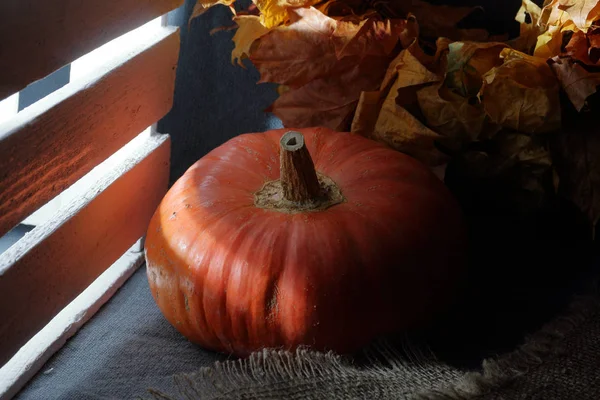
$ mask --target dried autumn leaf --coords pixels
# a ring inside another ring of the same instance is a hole
[[[448,61],[445,85],[460,95],[466,98],[477,95],[483,83],[483,75],[494,67],[500,65],[502,61],[499,56],[501,51],[508,46],[503,43],[453,42],[449,46]]]
[[[577,111],[581,111],[584,107],[589,96],[597,92],[597,88],[600,84],[600,72],[591,73],[586,70],[580,65],[567,58],[554,57],[550,65],[554,71],[563,89],[575,107]]]
[[[352,116],[362,91],[371,91],[378,87],[385,72],[389,59],[382,57],[372,57],[362,62],[356,57],[346,57],[340,64],[341,73],[314,80],[299,88],[287,91],[273,103],[269,110],[281,119],[285,127],[299,127],[322,126],[337,130],[348,130]]]
[[[538,36],[542,33],[542,29],[539,24],[541,16],[541,8],[531,0],[522,0],[522,4],[516,16],[515,20],[520,23],[520,34],[518,38],[510,42],[511,47],[517,50],[524,52],[528,54],[532,53],[536,46]]]
[[[262,25],[258,16],[250,15],[234,16],[234,20],[239,27],[236,32],[232,40],[234,41],[235,47],[231,54],[232,64],[237,60],[238,64],[243,67],[242,60],[250,55],[250,49],[255,40],[263,36],[271,30]]]
[[[448,156],[443,153],[436,148],[435,142],[441,138],[440,135],[430,129],[422,123],[404,108],[394,104],[393,106],[381,108],[373,133],[373,138],[384,143],[397,150],[410,155],[415,158],[430,166],[436,166],[444,164],[448,161]]]
[[[440,81],[441,77],[430,71],[414,56],[410,48],[402,51],[392,63],[381,86],[380,91],[374,92],[362,93],[352,124],[352,131],[375,139],[412,156],[431,166],[444,164],[448,157],[437,149],[435,143],[441,137],[418,120],[407,108],[417,101],[416,92],[425,85]]]
[[[533,55],[540,58],[551,58],[561,53],[565,35],[573,32],[576,28],[574,24],[570,19],[558,25],[554,25],[548,26],[546,31],[539,35]]]
[[[385,98],[382,94],[382,91],[363,91],[360,96],[351,126],[351,132],[359,134],[363,136],[371,138],[371,136]]]
[[[362,21],[358,24],[351,22],[339,21],[336,25],[332,38],[335,48],[336,55],[338,59],[348,56],[353,56],[357,55],[362,57],[370,55],[387,55],[391,54],[398,42],[400,34],[405,28],[408,23],[404,20],[387,20],[383,21],[371,18]]]
[[[570,17],[578,28],[585,31],[592,25],[592,23],[600,17],[600,4],[598,0],[555,0],[551,2],[551,4],[558,7],[558,9],[564,11],[569,14]]]
[[[293,88],[298,88],[316,79],[341,73],[347,66],[337,57],[334,35],[339,23],[350,24],[337,21],[324,15],[313,7],[309,8],[289,9],[290,24],[275,28],[253,43],[250,58],[261,74],[260,82],[273,82],[287,85]],[[367,45],[361,48],[368,52],[369,56],[387,56],[383,47],[378,47],[374,41],[367,41]],[[356,30],[346,29],[345,32],[354,39],[360,29],[355,25]],[[377,42],[386,42],[387,36],[371,38]],[[374,54],[374,49],[380,49],[382,54]],[[356,54],[361,59],[367,54]]]
[[[571,38],[566,46],[564,54],[569,56],[575,59],[583,62],[587,64],[592,64],[588,57],[589,43],[586,34],[582,31],[576,31],[578,32],[573,32]]]
[[[481,134],[487,126],[486,115],[481,104],[477,103],[471,104],[469,100],[452,92],[442,85],[423,87],[417,93],[419,105],[429,127],[444,136],[443,144],[451,148],[459,147],[463,143],[467,143],[478,139]]]
[[[567,55],[576,60],[583,62],[584,64],[593,66],[598,64],[600,57],[600,28],[596,27],[591,27],[586,34],[582,31],[570,32],[570,38],[565,47],[565,51],[562,55]]]
[[[382,106],[385,100],[388,107],[394,108],[393,104],[400,104],[406,106],[416,102],[416,92],[421,85],[436,82],[440,80],[439,76],[425,67],[415,55],[419,55],[423,52],[415,41],[409,48],[404,50],[389,64],[383,80],[378,91],[362,93],[352,125],[352,132],[360,133],[367,136],[371,134]],[[398,90],[407,88],[411,90],[402,90],[402,99]]]
[[[570,124],[565,124],[564,129],[553,137],[551,149],[552,155],[559,178],[558,194],[574,202],[587,217],[593,230],[597,223],[600,216],[600,136],[597,130],[597,119],[592,115],[577,114],[567,118]]]
[[[321,0],[253,0],[260,12],[260,22],[267,28],[273,28],[282,24],[288,19],[288,9],[292,8],[309,7],[319,2]]]
[[[287,26],[278,27],[256,41],[250,55],[251,60],[261,74],[260,82],[273,82],[287,85],[291,87],[299,87],[315,79],[331,74],[334,70],[338,62],[334,47],[330,38],[335,30],[337,22],[312,8],[294,10],[290,12],[291,23]]]
[[[429,70],[439,75],[445,75],[447,68],[447,57],[449,50],[449,45],[453,42],[446,38],[438,38],[436,42],[436,47],[435,54],[431,55],[424,52],[417,41],[413,42],[410,46],[406,47],[418,61]]]
[[[545,60],[527,55],[511,49],[504,49],[501,54],[504,61],[502,65],[494,68],[484,75],[484,82],[481,92],[482,103],[492,122],[518,131],[530,133],[539,133],[552,131],[560,128],[561,121],[560,117],[559,84]]]
[[[600,27],[594,27],[588,29],[587,36],[589,43],[588,56],[591,62],[595,65],[600,61]]]
[[[560,0],[545,0],[544,3],[540,20],[540,24],[544,27],[553,26],[558,26],[563,25],[566,21],[571,20],[571,16],[566,12],[558,7],[560,4]]]

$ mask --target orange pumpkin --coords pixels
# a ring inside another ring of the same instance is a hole
[[[152,294],[166,319],[189,339],[207,348],[240,355],[265,347],[294,348],[301,345],[344,352],[352,351],[367,343],[376,336],[415,327],[426,321],[445,304],[463,267],[465,243],[465,233],[459,206],[441,181],[416,160],[360,136],[317,127],[284,134],[284,130],[241,135],[220,146],[194,164],[170,189],[151,220],[146,239],[147,273]]]

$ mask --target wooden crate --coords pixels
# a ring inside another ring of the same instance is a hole
[[[168,135],[155,133],[136,139],[136,147],[80,196],[59,210],[51,219],[35,228],[0,257],[0,398],[11,397],[78,328],[144,260],[138,240],[144,235],[150,218],[167,189],[170,157],[170,139]],[[111,59],[95,72],[56,91],[0,125],[0,237],[108,158],[167,113],[172,105],[180,38],[178,28],[163,26],[155,30],[134,48]],[[113,39],[181,5],[184,0],[89,0],[83,1],[55,0],[43,2],[28,0],[7,0],[0,2],[0,96],[1,100]],[[104,285],[89,286],[109,268],[115,268]],[[68,305],[87,288],[92,291],[79,306]],[[48,329],[51,321],[51,332],[30,341],[42,329]],[[72,312],[54,318],[68,306]]]

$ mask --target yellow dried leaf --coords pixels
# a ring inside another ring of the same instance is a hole
[[[504,61],[502,65],[494,68],[484,75],[484,82],[481,92],[482,103],[492,122],[518,131],[530,133],[538,133],[552,131],[560,128],[561,118],[558,81],[547,63],[543,59],[527,55],[512,49],[504,49],[501,54]]]
[[[542,29],[539,24],[541,16],[541,8],[532,1],[530,0],[522,0],[522,4],[516,16],[515,20],[520,23],[520,34],[518,38],[508,43],[515,49],[530,54],[532,53],[536,46],[538,36],[542,33]]]
[[[232,4],[237,0],[198,0],[194,7],[192,13],[190,17],[190,21],[195,18],[201,15],[211,7],[218,5],[223,5],[231,7],[233,12]]]
[[[237,24],[239,26],[232,40],[234,41],[235,47],[231,54],[232,64],[237,60],[238,64],[243,67],[242,59],[249,57],[250,49],[255,40],[261,37],[270,31],[270,29],[263,26],[258,16],[250,15],[243,15],[241,16],[234,17],[234,20]]]
[[[550,25],[547,30],[539,36],[536,44],[536,48],[534,52],[534,57],[545,58],[551,58],[561,53],[563,42],[563,34],[568,31],[573,31],[577,29],[573,22],[571,20],[567,20],[558,25]]]
[[[321,0],[253,0],[260,12],[260,19],[262,24],[267,28],[272,28],[280,25],[288,19],[288,9],[290,8],[309,7],[319,2]]]
[[[570,17],[578,28],[585,31],[591,26],[594,21],[600,17],[600,2],[597,0],[558,0],[558,8],[568,13]]]
[[[560,0],[547,0],[544,4],[541,15],[540,20],[540,24],[543,28],[550,26],[559,26],[563,24],[567,21],[571,19],[568,13],[562,10],[558,6]]]

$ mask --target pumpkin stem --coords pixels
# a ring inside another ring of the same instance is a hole
[[[321,189],[312,159],[305,144],[303,135],[299,132],[293,131],[289,131],[283,135],[280,141],[280,178],[285,199],[295,202],[309,202],[318,198],[321,194]]]

